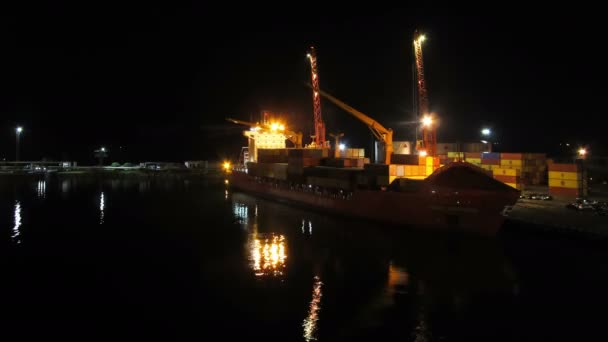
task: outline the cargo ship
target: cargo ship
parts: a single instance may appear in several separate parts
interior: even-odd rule
[[[517,201],[521,192],[495,179],[481,168],[466,162],[454,161],[440,167],[435,167],[426,176],[389,176],[392,165],[368,163],[364,158],[339,158],[327,157],[326,149],[266,149],[267,155],[260,154],[264,149],[257,150],[264,162],[248,162],[227,172],[227,184],[233,189],[254,194],[267,199],[298,205],[325,212],[398,226],[471,233],[493,236],[499,231],[510,209]]]

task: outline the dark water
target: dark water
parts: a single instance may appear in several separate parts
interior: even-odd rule
[[[130,181],[85,182],[70,180],[0,184],[1,335],[8,340],[18,337],[108,337],[114,340],[124,337],[214,340],[246,339],[270,341],[443,341],[606,340],[608,332],[604,326],[608,301],[608,254],[602,245],[553,236],[509,231],[493,240],[396,229],[321,215],[223,190],[223,186],[192,182],[157,183]]]

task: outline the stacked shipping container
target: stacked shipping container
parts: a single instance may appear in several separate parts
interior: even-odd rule
[[[585,196],[587,195],[587,186],[584,171],[581,166],[581,164],[563,164],[549,163],[549,193],[553,195],[568,198],[573,198]]]

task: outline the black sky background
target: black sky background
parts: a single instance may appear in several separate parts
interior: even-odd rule
[[[603,20],[599,9],[541,8],[535,10],[495,5],[484,8],[459,8],[420,7],[376,9],[352,5],[331,10],[304,3],[282,7],[254,7],[205,5],[173,2],[162,5],[147,3],[68,6],[56,4],[46,6],[2,10],[0,29],[2,60],[0,67],[0,159],[14,160],[16,124],[23,124],[22,159],[67,159],[92,164],[93,150],[103,145],[110,150],[110,160],[124,161],[211,159],[235,156],[246,143],[241,127],[225,122],[224,117],[255,118],[262,109],[290,113],[292,126],[307,134],[312,133],[312,104],[310,90],[304,85],[310,77],[306,52],[311,43],[317,47],[321,88],[397,131],[395,140],[412,138],[413,130],[406,122],[412,120],[412,35],[415,27],[427,33],[424,52],[430,107],[441,118],[438,141],[478,141],[481,127],[491,126],[502,151],[557,153],[560,143],[589,146],[595,155],[607,154],[604,122],[607,67]],[[344,131],[347,144],[369,148],[372,138],[364,125],[325,100],[322,111],[329,132]]]

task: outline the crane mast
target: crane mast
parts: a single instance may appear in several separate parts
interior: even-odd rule
[[[319,79],[317,67],[317,60],[316,53],[314,47],[311,47],[307,56],[309,58],[311,66],[312,89],[313,97],[314,123],[315,131],[315,137],[314,142],[316,146],[320,146],[325,147],[326,143],[325,136],[326,131],[321,112],[321,102],[319,92]]]
[[[422,44],[426,37],[417,31],[414,34],[414,45],[416,72],[418,95],[418,116],[423,117],[422,134],[423,146],[418,150],[423,151],[428,155],[431,156],[436,156],[436,129],[429,112],[429,105],[425,80],[422,48]]]

